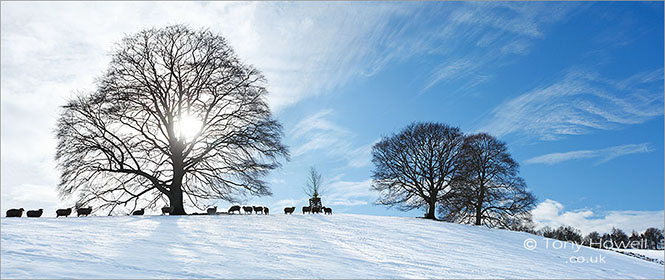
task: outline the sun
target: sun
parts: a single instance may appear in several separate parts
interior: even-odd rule
[[[199,132],[201,128],[201,121],[194,117],[189,115],[183,115],[180,121],[176,122],[176,130],[178,133],[178,137],[183,137],[187,140],[192,140]]]

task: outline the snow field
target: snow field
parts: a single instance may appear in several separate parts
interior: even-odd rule
[[[610,251],[583,247],[556,248],[552,240],[524,233],[439,222],[415,218],[336,214],[331,216],[317,215],[275,215],[159,216],[41,218],[1,218],[1,278],[558,278],[663,278],[664,266]],[[532,238],[537,245],[533,250],[525,249],[525,240]],[[587,262],[570,263],[571,257],[585,257]],[[604,263],[591,263],[592,258],[600,257]]]

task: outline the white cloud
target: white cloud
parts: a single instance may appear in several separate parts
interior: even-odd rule
[[[517,40],[519,41],[514,41],[502,47],[501,48],[501,52],[505,54],[527,54],[530,46],[530,44],[528,41],[524,40]]]
[[[372,179],[368,179],[363,181],[344,181],[340,180],[331,183],[325,188],[329,191],[326,195],[326,204],[334,206],[353,206],[366,205],[374,202],[377,197],[377,193],[371,190]]]
[[[539,163],[551,165],[571,160],[590,158],[596,158],[600,159],[595,164],[600,164],[621,156],[638,153],[643,153],[650,152],[647,142],[640,144],[631,144],[609,147],[609,148],[594,150],[584,150],[547,154],[531,158],[526,160],[525,163],[530,164],[537,164]]]
[[[312,115],[307,117],[299,122],[295,126],[290,132],[291,136],[296,138],[301,136],[313,130],[321,130],[334,131],[340,133],[344,133],[347,131],[326,119],[326,117],[330,116],[334,111],[330,109],[326,109],[318,112]]]
[[[537,3],[528,3],[471,2],[462,4],[458,8],[451,11],[436,11],[440,31],[432,39],[428,38],[421,41],[422,48],[428,54],[432,53],[441,54],[440,62],[430,73],[423,89],[425,91],[438,84],[448,84],[455,83],[451,89],[459,93],[463,93],[488,80],[492,77],[487,71],[492,68],[510,63],[510,55],[523,55],[528,53],[533,41],[543,38],[545,27],[551,23],[563,20],[567,14],[580,9],[579,5],[567,3],[553,5],[549,2],[547,6]],[[477,48],[468,48],[473,44]]]
[[[655,70],[636,74],[623,80],[610,80],[592,72],[576,70],[569,71],[564,78],[550,85],[533,90],[498,105],[491,113],[488,120],[478,129],[501,137],[513,133],[524,136],[536,137],[542,140],[555,140],[567,135],[577,135],[586,134],[594,130],[605,130],[616,129],[632,124],[642,123],[663,114],[663,68]]]
[[[614,227],[621,229],[629,233],[634,230],[640,232],[649,227],[663,228],[665,216],[663,211],[607,211],[604,215],[595,213],[588,209],[581,209],[568,211],[564,211],[564,206],[560,203],[553,200],[547,199],[542,202],[532,211],[533,219],[537,229],[539,229],[545,226],[556,227],[563,225],[567,225],[572,226],[578,229],[584,234],[594,231],[602,233],[609,232]]]
[[[600,151],[600,161],[598,161],[598,164],[606,162],[618,157],[631,154],[640,153],[644,153],[652,151],[649,148],[647,143],[643,143],[641,144],[631,144],[611,147]]]
[[[464,59],[460,59],[448,64],[442,64],[440,68],[436,69],[430,76],[430,81],[425,85],[424,90],[426,90],[444,80],[448,80],[452,78],[457,78],[462,75],[468,75],[471,69],[472,70],[479,66],[478,65],[468,60]]]
[[[358,147],[353,144],[354,133],[335,123],[330,119],[334,117],[334,111],[329,109],[325,109],[304,118],[297,123],[289,132],[290,139],[298,143],[292,150],[292,155],[294,158],[305,154],[309,152],[324,150],[324,154],[329,156],[336,160],[341,160],[346,162],[346,166],[355,168],[362,167],[369,165],[371,158],[371,148],[374,142]]]

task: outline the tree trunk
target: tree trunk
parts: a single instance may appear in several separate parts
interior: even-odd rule
[[[485,190],[484,186],[481,186],[480,194],[476,203],[476,214],[475,225],[479,225],[478,226],[482,224],[482,209],[484,198]]]
[[[175,171],[173,181],[170,187],[170,192],[171,192],[169,197],[170,201],[170,206],[174,207],[172,215],[187,215],[184,209],[183,196],[182,185],[182,181],[184,173]]]
[[[480,206],[476,206],[476,214],[475,225],[481,225],[482,223],[481,214],[481,210]]]
[[[184,209],[183,198],[183,193],[180,184],[177,187],[174,185],[171,186],[171,195],[169,196],[170,202],[170,206],[173,207],[173,211],[170,215],[187,215],[187,214]]]
[[[171,195],[169,197],[171,206],[174,207],[172,215],[187,215],[184,209],[182,183],[184,175],[184,168],[182,152],[184,148],[181,142],[177,141],[171,143],[170,149],[172,154],[173,178],[170,188]]]
[[[431,219],[435,220],[436,219],[435,212],[435,205],[436,201],[430,201],[429,204],[429,208],[428,212],[425,217],[427,219]]]

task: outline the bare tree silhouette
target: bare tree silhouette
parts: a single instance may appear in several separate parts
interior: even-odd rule
[[[442,205],[442,212],[446,215],[444,219],[455,222],[506,228],[512,229],[530,223],[531,219],[530,210],[534,208],[536,199],[526,188],[525,182],[519,175],[519,165],[511,156],[505,143],[486,133],[480,133],[467,136],[462,147],[458,176],[455,180],[455,188],[447,200]]]
[[[138,208],[155,208],[160,200],[169,202],[175,215],[186,214],[184,204],[203,209],[200,200],[219,199],[235,202],[247,195],[272,195],[269,186],[261,178],[280,165],[279,159],[288,159],[288,150],[281,142],[283,134],[281,124],[273,118],[265,99],[267,92],[264,78],[257,69],[240,61],[224,38],[207,30],[194,31],[180,24],[158,29],[147,29],[128,36],[115,46],[109,68],[98,81],[98,88],[90,94],[81,94],[64,105],[57,127],[58,143],[56,157],[61,174],[59,190],[62,197],[78,196],[78,204],[96,204],[95,208],[113,213],[118,206],[130,205],[133,211]]]
[[[381,192],[381,197],[377,200],[377,204],[396,206],[402,210],[409,210],[417,208],[423,208],[427,211],[425,217],[431,219],[436,219],[435,212],[437,203],[443,200],[452,190],[452,182],[457,172],[459,156],[464,137],[460,129],[439,123],[413,123],[397,134],[384,138],[372,147],[372,160],[375,166],[372,189]]]
[[[322,176],[320,172],[314,167],[310,167],[309,173],[306,184],[303,190],[304,190],[305,194],[312,198],[318,198],[322,193],[324,191],[322,187]]]

